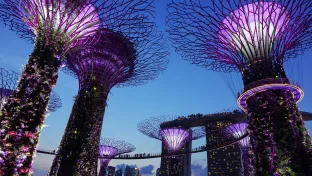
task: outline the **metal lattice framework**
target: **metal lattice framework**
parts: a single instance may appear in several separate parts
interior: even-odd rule
[[[161,133],[161,130],[160,125],[165,122],[174,120],[185,117],[183,116],[160,116],[156,117],[153,117],[146,119],[138,124],[138,130],[143,134],[151,138],[157,139],[163,141],[163,137]],[[204,130],[200,127],[196,127],[191,129],[191,134],[189,140],[195,140],[205,136],[205,134]]]
[[[18,83],[18,81],[20,74],[17,73],[17,72],[6,70],[2,68],[0,68],[0,109],[2,109],[2,108],[7,101],[8,97],[13,93]],[[48,106],[48,111],[50,112],[54,112],[60,108],[62,107],[62,101],[60,97],[56,92],[52,91],[51,95],[49,99]]]
[[[114,0],[110,11],[99,16],[103,19],[103,24],[97,33],[97,39],[95,43],[90,43],[83,48],[73,48],[65,55],[66,59],[63,63],[64,72],[79,79],[79,91],[60,146],[51,168],[50,175],[60,174],[69,175],[81,174],[82,175],[96,174],[97,170],[97,162],[96,158],[99,147],[100,137],[107,98],[112,87],[117,86],[134,86],[143,84],[150,80],[154,79],[166,68],[168,52],[167,45],[164,43],[163,34],[157,31],[154,22],[151,21],[153,10],[152,4],[153,0]],[[71,155],[71,157],[65,157],[63,156]]]
[[[183,127],[183,125],[180,126],[161,128],[162,124],[169,121],[178,120],[187,118],[183,116],[159,116],[157,117],[152,117],[147,119],[143,121],[138,124],[138,130],[145,135],[159,140],[166,146],[164,152],[167,153],[176,153],[180,151],[184,146],[187,142],[198,139],[205,136],[205,131],[201,127],[189,128]],[[177,156],[171,156],[169,157],[162,158],[161,164],[162,174],[169,175],[175,175],[179,174],[182,170],[183,166],[183,157]]]
[[[66,63],[67,66],[63,68],[66,73],[75,77],[78,78],[80,86],[89,82],[91,78],[96,79],[97,81],[108,89],[114,86],[120,87],[129,86],[134,86],[143,84],[150,80],[155,79],[159,73],[166,69],[168,52],[165,42],[163,39],[163,35],[153,27],[149,36],[143,41],[139,38],[135,38],[126,32],[125,33],[114,32],[104,28],[99,31],[100,35],[97,43],[92,45],[88,45],[82,50],[74,50],[69,52]],[[142,28],[149,27],[143,25]]]
[[[117,153],[114,155],[118,155],[132,152],[136,149],[135,146],[129,143],[124,141],[111,138],[108,138],[104,137],[106,138],[101,138],[101,146],[107,146],[112,147],[116,149],[117,149]]]
[[[170,152],[174,152],[180,150],[185,144],[187,142],[191,139],[191,131],[185,128],[181,128],[181,127],[179,128],[169,128],[161,129],[161,131],[160,132],[163,139],[162,141],[163,141],[166,146],[170,151]]]
[[[101,138],[101,141],[99,150],[100,156],[107,156],[114,157],[121,154],[133,152],[136,148],[131,144],[124,141],[118,140],[111,138]],[[100,159],[100,170],[99,175],[101,176],[105,176],[106,169],[111,159]]]
[[[311,47],[312,39],[311,33],[312,27],[311,23],[312,19],[310,14],[311,8],[311,1],[274,0],[269,2],[265,0],[240,0],[230,1],[212,0],[209,2],[204,2],[200,0],[191,0],[180,2],[172,2],[168,7],[169,14],[167,18],[168,31],[173,42],[178,52],[182,54],[183,58],[208,69],[219,71],[243,71],[253,66],[256,60],[261,55],[266,58],[271,62],[282,63],[285,59],[294,58],[303,51]],[[260,23],[248,23],[251,21],[261,21],[263,25]]]

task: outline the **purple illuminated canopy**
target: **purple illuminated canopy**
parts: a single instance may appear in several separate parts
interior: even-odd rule
[[[87,82],[91,79],[95,79],[103,85],[110,87],[114,86],[116,84],[121,83],[127,81],[130,77],[134,76],[134,71],[136,56],[136,52],[134,47],[132,43],[120,33],[112,32],[106,29],[101,29],[99,32],[99,37],[96,43],[87,45],[81,50],[74,50],[69,52],[67,57],[67,61],[65,61],[67,65],[64,69],[65,72],[78,78],[81,85]]]
[[[174,152],[179,150],[183,147],[185,143],[189,141],[191,138],[190,130],[189,130],[185,128],[165,128],[160,131],[161,135],[162,135],[164,144],[166,145],[171,152]]]
[[[115,156],[120,154],[127,153],[131,152],[135,150],[135,147],[131,144],[124,141],[114,139],[110,138],[101,138],[101,144],[99,148],[99,154],[102,156]],[[105,169],[108,165],[108,163],[112,160],[110,159],[100,159],[101,167],[101,169]]]
[[[241,137],[246,134],[246,129],[248,125],[247,123],[236,123],[231,125],[226,128],[227,133],[228,133],[237,139]],[[239,144],[243,147],[248,147],[249,145],[249,136],[246,137],[239,141]]]
[[[99,150],[99,154],[102,156],[114,156],[118,155],[118,149],[114,147],[109,146],[105,146],[103,145],[101,146],[100,146]],[[111,159],[100,159],[101,165],[105,165],[106,168]]]
[[[168,28],[169,35],[177,51],[185,59],[205,68],[225,72],[250,70],[253,65],[259,63],[255,61],[265,61],[279,64],[283,64],[285,60],[296,57],[311,47],[312,37],[310,33],[312,25],[309,25],[312,19],[311,14],[311,1],[277,0],[235,0],[229,1],[215,0],[209,1],[199,0],[197,1],[172,1],[168,6],[168,15],[166,19]]]
[[[98,8],[93,5],[95,1],[83,1],[61,0],[6,0],[4,5],[0,5],[0,15],[5,24],[10,25],[12,30],[16,31],[23,38],[29,38],[30,40],[34,40],[38,38],[44,39],[48,45],[57,43],[62,45],[57,49],[62,49],[66,50],[74,46],[79,45],[85,42],[84,40],[96,33],[101,23],[101,18],[100,17],[102,7]]]
[[[69,9],[68,6],[71,1],[63,1],[41,0],[23,0],[28,3],[24,4],[21,0],[21,5],[26,7],[21,12],[24,17],[24,21],[31,27],[35,34],[36,34],[41,27],[46,28],[49,30],[57,31],[61,33],[65,33],[69,39],[75,38],[75,37],[92,35],[98,29],[99,25],[99,17],[96,10],[94,6],[90,4],[83,5],[74,9]]]
[[[298,103],[299,102],[303,99],[304,94],[302,89],[294,85],[288,84],[277,83],[274,83],[270,84],[263,84],[265,85],[255,87],[245,92],[238,98],[237,103],[240,108],[245,112],[247,113],[247,100],[252,96],[260,92],[262,92],[268,90],[283,90],[291,92],[295,101]]]
[[[265,55],[270,55],[274,41],[278,40],[279,35],[286,29],[288,22],[288,17],[287,13],[284,8],[275,2],[264,2],[260,1],[243,6],[228,15],[223,21],[220,27],[219,36],[221,43],[240,52],[244,54],[245,58],[252,60],[258,57],[264,57],[269,58]]]
[[[162,131],[161,126],[164,123],[170,121],[181,119],[184,117],[182,116],[160,116],[156,117],[151,117],[147,119],[146,119],[138,124],[138,130],[145,135],[158,140],[164,141],[164,137],[161,132]],[[195,128],[191,128],[189,134],[192,134],[190,135],[189,136],[190,140],[196,140],[205,136],[206,134],[204,129],[200,127],[193,127]],[[185,129],[183,128],[182,128],[180,129]]]

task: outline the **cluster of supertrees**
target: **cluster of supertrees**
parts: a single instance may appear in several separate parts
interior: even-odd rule
[[[101,141],[99,149],[99,155],[103,157],[113,157],[122,154],[132,152],[136,149],[133,145],[124,141],[122,141],[110,138],[101,138]],[[100,167],[99,176],[105,176],[106,174],[106,169],[111,159],[100,159]]]
[[[56,156],[53,162],[49,175],[96,175],[101,132],[107,97],[113,87],[133,86],[142,84],[157,77],[159,72],[165,69],[168,53],[162,34],[158,32],[153,21],[153,0],[3,0],[0,4],[0,19],[20,36],[34,42],[34,48],[15,88],[6,90],[1,88],[3,102],[0,113],[0,175],[30,175],[32,171],[32,164],[45,118],[52,89],[56,84],[60,67],[65,66],[64,71],[78,78],[79,88],[66,129]],[[303,97],[303,92],[300,87],[291,84],[284,70],[284,62],[288,59],[293,59],[311,47],[312,39],[312,1],[276,0],[237,0],[231,1],[213,0],[209,2],[202,0],[186,0],[177,2],[173,0],[168,7],[169,14],[167,18],[168,31],[176,49],[185,59],[208,69],[225,72],[236,71],[241,73],[245,91],[237,99],[238,106],[248,115],[249,151],[250,175],[312,175],[312,144],[297,104]],[[141,132],[151,137],[161,140],[170,153],[180,151],[188,141],[205,136],[201,129],[189,129],[184,127],[160,128],[160,124],[165,120],[161,118],[140,123],[139,128]],[[174,165],[167,174],[177,174],[179,166]],[[178,157],[170,157],[170,160],[182,160]],[[147,122],[154,122],[146,127]]]
[[[176,49],[185,59],[205,68],[225,72],[236,71],[241,73],[244,85],[244,91],[237,100],[239,107],[245,111],[248,117],[248,131],[250,138],[250,152],[251,162],[255,169],[251,175],[312,175],[312,147],[310,137],[296,103],[303,98],[303,91],[297,86],[291,84],[284,70],[284,62],[288,59],[293,59],[311,47],[312,41],[312,17],[311,13],[312,7],[312,1],[274,0],[237,0],[231,1],[213,0],[209,2],[201,0],[188,0],[181,2],[172,1],[168,8],[169,14],[167,18],[168,31]]]
[[[184,149],[186,143],[200,138],[205,136],[205,132],[202,128],[198,127],[190,129],[182,126],[176,127],[161,128],[161,125],[165,122],[175,120],[179,118],[179,116],[160,116],[158,117],[152,117],[147,119],[143,121],[138,124],[138,130],[145,135],[152,138],[160,140],[165,148],[165,152],[172,153],[176,153]],[[172,156],[170,157],[162,158],[162,162],[161,175],[168,176],[179,176],[183,169],[183,157],[179,156]]]
[[[32,165],[38,142],[41,129],[45,119],[46,109],[51,92],[57,81],[59,68],[63,67],[66,73],[72,74],[79,79],[79,88],[65,132],[50,171],[48,175],[96,175],[100,141],[100,136],[107,97],[112,87],[134,86],[143,84],[157,77],[160,72],[166,68],[168,51],[162,35],[156,28],[153,19],[153,0],[4,0],[0,4],[0,19],[21,37],[35,42],[34,49],[30,56],[17,84],[17,88],[10,94],[0,112],[0,175],[32,175]]]

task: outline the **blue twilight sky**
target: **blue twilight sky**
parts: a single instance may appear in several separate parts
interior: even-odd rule
[[[164,115],[188,115],[194,113],[201,113],[206,114],[237,107],[236,102],[228,86],[220,76],[220,74],[205,70],[182,60],[180,56],[171,48],[170,62],[167,70],[156,79],[143,86],[123,88],[113,88],[110,93],[103,124],[102,136],[115,138],[129,142],[135,145],[137,149],[135,152],[155,153],[160,152],[161,142],[143,135],[137,131],[137,124],[148,117]],[[51,113],[45,122],[49,127],[43,129],[40,140],[39,148],[57,149],[65,128],[73,103],[73,96],[77,94],[78,88],[78,81],[71,77],[60,72],[58,82],[54,90],[59,94],[63,102],[63,107],[55,113]],[[17,35],[2,24],[0,24],[0,67],[19,72],[23,64],[27,63],[27,59],[33,48],[33,44],[17,37]],[[289,76],[298,80],[303,86],[305,93],[305,97],[299,105],[301,110],[312,111],[311,103],[312,99],[312,84],[310,80],[312,62],[310,57],[312,53],[312,49],[298,58],[300,65],[297,61],[288,63],[287,68],[300,68],[300,75],[293,73]],[[48,170],[52,161],[53,157],[40,154],[37,154],[34,166],[36,170],[34,176],[41,176]],[[159,167],[160,159],[151,159],[149,160],[111,160],[110,165],[115,166],[118,164],[135,164],[139,167],[147,166],[151,164],[155,166],[153,172]],[[156,22],[161,30],[165,31],[166,0],[156,0],[155,4],[156,8]],[[200,166],[206,167],[206,153],[192,154],[192,163],[196,169],[200,169]],[[205,144],[205,140],[201,139],[193,142],[193,148]],[[311,130],[312,123],[306,123]],[[194,175],[201,175],[194,172]]]

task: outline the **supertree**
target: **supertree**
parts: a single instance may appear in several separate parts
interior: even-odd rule
[[[127,153],[133,152],[136,148],[131,144],[124,141],[114,139],[110,138],[101,138],[101,141],[99,149],[99,155],[103,157],[107,156],[112,157],[122,154]],[[100,159],[100,169],[99,176],[105,176],[106,174],[106,169],[111,159]]]
[[[156,30],[155,24],[151,21],[153,9],[151,5],[152,1],[148,0],[114,0],[115,3],[107,14],[101,16],[103,21],[105,21],[104,26],[98,32],[99,36],[96,43],[87,45],[82,49],[76,49],[70,50],[66,56],[64,72],[77,78],[79,82],[79,88],[77,97],[73,106],[71,114],[57,153],[50,170],[50,175],[95,175],[97,171],[97,158],[103,119],[108,95],[112,87],[134,86],[143,84],[157,77],[159,73],[166,68],[168,51],[164,42],[162,34]]]
[[[145,135],[158,140],[162,141],[163,147],[164,152],[173,153],[177,153],[183,150],[184,146],[187,142],[198,139],[205,136],[205,133],[203,129],[199,127],[193,128],[192,129],[181,126],[175,127],[161,128],[160,126],[165,122],[179,119],[184,117],[178,116],[160,116],[158,117],[152,117],[147,119],[143,121],[138,124],[138,130]],[[162,158],[161,169],[161,175],[176,176],[180,175],[182,171],[183,165],[183,157],[177,156],[172,156],[170,157]]]
[[[241,152],[242,171],[242,175],[245,176],[250,176],[254,175],[253,172],[252,168],[249,161],[249,156],[248,152],[249,148],[249,141],[250,139],[248,135],[247,137],[246,137],[242,139],[238,142]],[[237,139],[241,138],[242,136],[246,134],[248,124],[243,122],[239,123],[235,123],[227,127],[225,132],[227,133],[224,135],[228,135],[232,136]]]
[[[20,74],[19,74],[16,72],[8,70],[6,70],[2,68],[0,68],[0,108],[1,110],[5,103],[6,105],[7,100],[12,93],[13,93],[15,88],[16,88]],[[58,109],[62,107],[62,103],[61,99],[58,94],[53,91],[52,92],[48,102],[47,109],[48,112],[54,112]]]
[[[283,63],[288,59],[294,58],[310,47],[312,42],[312,1],[274,0],[240,0],[228,1],[214,0],[204,2],[200,0],[186,0],[182,2],[171,2],[168,7],[169,14],[167,18],[168,31],[177,51],[181,54],[183,58],[208,69],[225,72],[236,71],[241,72],[244,85],[244,92],[238,99],[238,104],[248,115],[248,125],[252,151],[254,152],[252,162],[256,169],[256,175],[289,175],[287,174],[298,175],[302,174],[311,175],[312,161],[311,143],[309,135],[296,104],[303,98],[303,91],[297,86],[290,83],[284,71]]]
[[[87,42],[93,41],[93,36],[101,24],[100,16],[110,9],[110,5],[96,1],[81,0],[3,0],[0,5],[0,19],[21,37],[34,41],[35,45],[15,90],[8,99],[0,114],[2,121],[0,125],[1,132],[0,137],[0,157],[2,161],[0,165],[0,174],[9,175],[29,175],[32,171],[32,163],[38,142],[41,127],[45,118],[46,107],[52,88],[56,83],[58,76],[58,70],[61,62],[65,59],[64,55],[68,49],[81,46]]]

